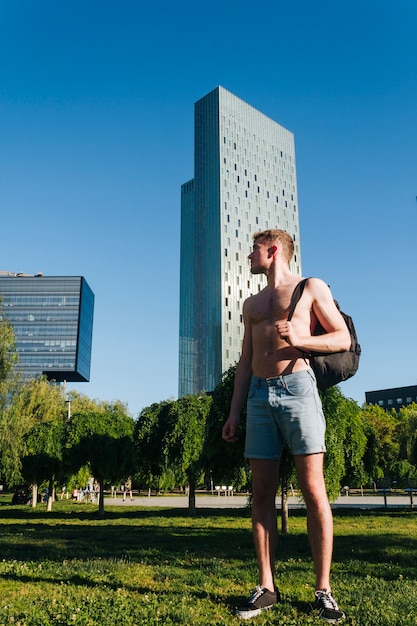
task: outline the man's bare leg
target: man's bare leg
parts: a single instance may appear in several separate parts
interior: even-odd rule
[[[307,528],[316,574],[316,590],[330,590],[330,573],[333,550],[333,517],[326,491],[323,473],[323,459],[324,455],[320,453],[311,455],[298,455],[294,457],[296,466],[299,484],[307,507]]]
[[[270,460],[251,459],[251,466],[253,482],[252,519],[253,534],[259,570],[259,584],[269,590],[274,592],[274,567],[277,537],[277,517],[275,501],[278,484],[278,462]]]

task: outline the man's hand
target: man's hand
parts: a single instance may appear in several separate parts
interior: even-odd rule
[[[298,337],[294,334],[292,323],[291,321],[284,320],[282,321],[278,321],[275,326],[279,337],[287,342],[290,346],[296,346],[298,342],[297,341]]]
[[[237,442],[238,438],[235,433],[240,420],[235,418],[229,417],[225,423],[222,430],[222,439],[228,442],[231,443]]]

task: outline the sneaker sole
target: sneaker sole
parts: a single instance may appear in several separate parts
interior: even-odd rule
[[[254,610],[247,611],[241,610],[236,610],[235,615],[241,619],[246,619],[246,620],[250,619],[259,615],[264,611],[273,608],[274,604]]]

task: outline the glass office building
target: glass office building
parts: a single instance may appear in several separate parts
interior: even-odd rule
[[[213,390],[220,381],[223,373],[239,360],[243,333],[242,305],[246,298],[265,286],[265,278],[251,275],[247,257],[253,246],[253,233],[270,228],[284,229],[294,238],[295,252],[291,265],[293,273],[301,276],[301,259],[294,138],[293,134],[265,115],[223,88],[218,87],[195,104],[194,178],[181,186],[180,334],[179,343],[179,396]]]
[[[24,377],[33,377],[43,374],[50,380],[61,382],[88,382],[90,378],[94,300],[94,295],[84,277],[52,277],[12,274],[5,272],[0,274],[0,314],[12,324],[15,334],[19,361],[16,367]]]

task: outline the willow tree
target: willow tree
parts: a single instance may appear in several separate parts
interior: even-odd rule
[[[185,396],[175,401],[166,401],[143,409],[136,424],[134,436],[139,473],[160,484],[164,481],[164,476],[169,476],[174,482],[176,486],[185,486],[188,490],[188,507],[191,514],[195,513],[196,506],[195,497],[196,487],[203,474],[204,460],[204,448],[207,418],[212,400],[209,396],[203,394],[198,396]]]
[[[106,483],[111,484],[132,474],[134,469],[134,461],[133,438],[134,422],[132,417],[128,414],[126,406],[119,401],[111,403],[99,402],[90,404],[88,410],[73,413],[67,427],[65,460],[68,471],[74,473],[87,465],[92,475],[97,481],[100,487],[98,509],[100,517],[104,517],[104,490]]]
[[[142,410],[135,424],[133,439],[134,439],[136,462],[136,476],[147,486],[149,495],[153,487],[158,491],[164,487],[174,487],[175,483],[172,479],[173,474],[169,467],[163,442],[166,435],[169,410],[174,401],[168,400],[158,403],[154,403]]]
[[[367,472],[372,478],[376,482],[383,479],[389,480],[393,468],[399,457],[400,448],[398,426],[399,421],[398,416],[394,410],[388,412],[378,405],[365,405],[362,410],[367,432],[367,444],[364,456],[364,461]]]
[[[163,446],[168,464],[172,467],[179,481],[186,483],[188,488],[188,509],[191,514],[195,514],[196,508],[196,489],[198,482],[201,478],[204,464],[203,454],[206,428],[206,422],[212,400],[208,395],[193,396],[189,395],[181,398],[171,404],[167,416],[166,430],[163,442]]]
[[[22,474],[27,484],[32,484],[32,506],[36,505],[37,494],[34,487],[46,482],[48,487],[47,511],[51,511],[54,498],[57,480],[63,470],[63,457],[65,437],[66,435],[63,414],[60,419],[58,418],[52,421],[45,421],[35,424],[23,437],[25,453],[22,459]]]
[[[24,478],[22,471],[22,459],[31,454],[33,449],[28,445],[27,436],[30,431],[43,423],[58,423],[63,421],[66,409],[65,400],[65,393],[62,387],[49,383],[44,376],[24,381],[15,386],[8,405],[3,414],[2,424],[3,428],[1,436],[3,442],[3,446],[7,446],[7,455],[3,455],[3,467],[10,483],[16,487]],[[36,506],[37,496],[37,483],[33,483],[32,503]]]
[[[399,411],[398,438],[400,445],[399,459],[397,465],[397,479],[405,486],[417,486],[417,403],[413,403],[403,408]]]
[[[0,477],[13,485],[19,483],[20,473],[20,457],[15,445],[16,438],[19,434],[19,430],[14,429],[14,422],[11,418],[8,410],[16,384],[16,377],[14,373],[14,367],[18,359],[16,351],[16,343],[14,331],[12,325],[2,316],[0,300]]]
[[[240,422],[236,432],[237,440],[234,444],[226,442],[222,439],[222,429],[230,410],[236,366],[231,366],[223,375],[221,381],[211,393],[212,401],[209,414],[207,417],[204,450],[205,473],[211,475],[217,485],[228,484],[239,488],[246,487],[249,480],[248,475],[248,463],[244,457],[244,448],[246,429],[246,401],[242,409]]]

